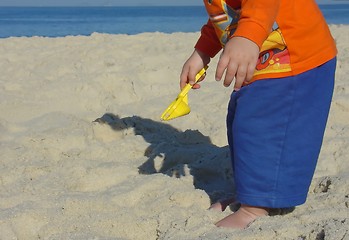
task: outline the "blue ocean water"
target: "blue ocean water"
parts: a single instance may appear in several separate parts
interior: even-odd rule
[[[168,33],[177,32],[192,32],[199,31],[201,27],[207,20],[207,16],[203,6],[181,6],[179,7],[0,7],[0,38],[4,38],[14,36],[40,36],[57,37],[71,35],[89,35],[94,32],[117,34],[135,34],[145,32],[156,32],[156,31]],[[349,24],[349,4],[335,4],[331,5],[319,5],[326,19],[329,24]]]
[[[206,13],[204,8],[199,6],[193,7],[24,7],[10,7],[0,8],[0,37],[19,36],[48,36],[53,37],[71,35],[89,35],[94,32],[118,34],[135,34],[145,32],[154,32],[156,31],[168,33],[177,32],[191,32],[198,31],[202,25],[206,22]]]

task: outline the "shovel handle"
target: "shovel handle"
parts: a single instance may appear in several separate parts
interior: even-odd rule
[[[201,77],[205,74],[208,67],[209,66],[206,66],[204,67],[196,74],[195,79],[195,83],[197,83]],[[184,97],[189,91],[192,87],[193,86],[188,83],[183,89],[178,96],[179,97]]]

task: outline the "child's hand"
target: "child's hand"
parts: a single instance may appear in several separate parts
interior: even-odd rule
[[[182,89],[187,85],[185,84],[190,83],[192,85],[194,89],[196,89],[200,88],[200,85],[196,83],[197,84],[194,84],[196,75],[200,70],[210,62],[210,57],[201,52],[197,50],[194,50],[194,51],[187,61],[185,63],[182,69],[182,71],[180,77],[180,88]],[[203,76],[198,82],[203,80],[205,76]]]
[[[259,48],[257,44],[250,40],[242,37],[232,37],[226,44],[223,52],[221,56],[217,65],[216,74],[216,80],[220,81],[225,70],[224,86],[229,87],[235,76],[236,82],[235,80],[234,90],[239,90],[244,82],[248,82],[253,76],[259,55]]]

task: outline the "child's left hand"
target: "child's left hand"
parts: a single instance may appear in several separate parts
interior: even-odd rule
[[[232,37],[226,44],[223,52],[221,56],[217,65],[216,74],[216,80],[220,81],[225,71],[224,86],[229,87],[235,77],[236,80],[234,86],[234,90],[238,91],[244,83],[250,81],[254,73],[257,62],[259,55],[259,48],[257,44],[250,40],[246,38],[240,37]]]

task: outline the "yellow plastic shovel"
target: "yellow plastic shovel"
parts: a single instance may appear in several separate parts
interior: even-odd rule
[[[175,101],[172,102],[169,106],[163,113],[161,116],[161,120],[166,121],[179,117],[186,115],[190,113],[190,109],[188,103],[188,98],[187,94],[192,87],[193,86],[188,83],[182,90],[177,97]],[[195,78],[195,83],[204,75],[208,66],[205,66],[204,68],[200,70],[197,74]]]

